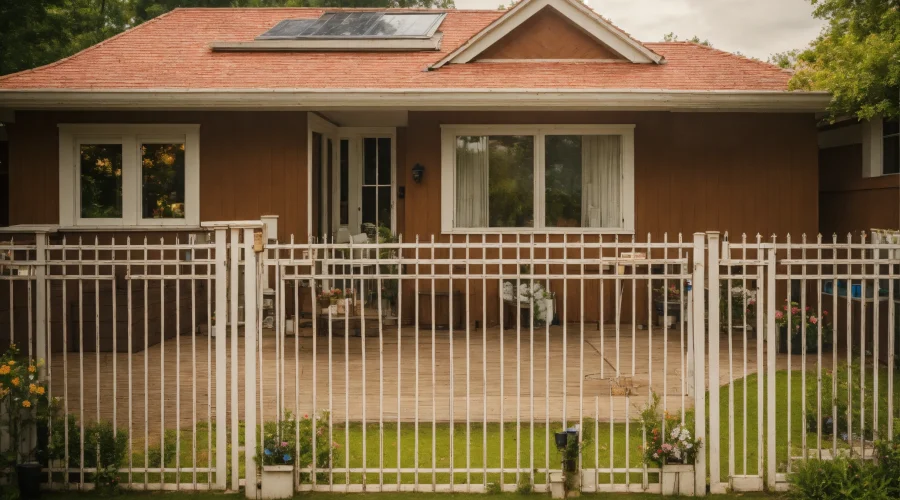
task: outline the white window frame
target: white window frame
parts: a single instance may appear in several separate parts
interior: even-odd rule
[[[525,233],[633,234],[635,221],[634,198],[634,124],[572,125],[459,125],[441,125],[441,229],[444,234]],[[534,227],[518,228],[472,228],[455,226],[456,178],[456,136],[483,136],[487,135],[520,135],[533,136],[535,141],[534,154],[534,176],[535,182],[534,197]],[[546,227],[544,219],[545,211],[544,175],[545,171],[544,138],[549,135],[617,135],[622,137],[622,176],[620,200],[623,220],[621,227],[606,228]]]
[[[898,175],[898,173],[884,173],[884,139],[883,118],[877,117],[862,123],[862,137],[863,177],[877,177],[891,175]]]
[[[200,187],[199,150],[199,124],[59,124],[59,224],[63,227],[92,228],[109,228],[200,227],[199,191]],[[140,159],[140,145],[149,143],[185,143],[185,217],[178,219],[171,218],[147,219],[142,217],[142,181]],[[122,144],[122,218],[81,218],[80,158],[80,144]]]

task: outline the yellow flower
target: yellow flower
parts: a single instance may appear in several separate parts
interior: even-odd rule
[[[0,366],[0,375],[4,375],[10,373],[10,367],[7,365],[2,365],[4,366]]]
[[[18,377],[11,379],[11,383],[15,386],[19,386],[20,382],[20,380]]]
[[[30,365],[28,368],[28,370],[30,373],[34,373],[36,371],[36,367],[34,365]]]
[[[45,392],[45,388],[41,386],[38,386],[36,391],[38,395],[43,395]]]
[[[14,360],[10,360],[8,363],[9,366],[13,366],[15,365],[15,361]]]
[[[22,406],[25,408],[30,408],[31,406],[31,402],[27,400],[25,400],[24,402],[23,400]]]

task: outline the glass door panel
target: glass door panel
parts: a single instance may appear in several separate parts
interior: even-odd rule
[[[391,138],[379,138],[365,137],[363,143],[361,201],[360,205],[362,229],[370,234],[379,227],[384,226],[393,230],[393,191],[392,187],[393,177]]]

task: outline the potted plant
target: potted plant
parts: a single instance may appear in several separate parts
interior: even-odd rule
[[[650,401],[640,416],[647,438],[646,446],[643,450],[644,463],[659,465],[661,470],[660,479],[662,495],[680,495],[691,496],[695,494],[694,476],[697,453],[702,443],[699,439],[693,438],[690,431],[677,415],[665,413],[660,417],[658,410],[659,404],[659,396],[652,392]]]
[[[382,313],[384,326],[391,326],[395,325],[397,320],[395,311],[399,292],[399,283],[397,279],[393,278],[381,279],[381,298],[383,302],[383,306]],[[394,244],[400,241],[397,237],[387,226],[379,226],[377,233],[379,244]],[[399,268],[397,264],[380,264],[379,274],[390,276],[397,276]],[[391,260],[397,258],[397,250],[393,248],[379,248],[379,259],[384,260]]]
[[[261,483],[260,494],[262,499],[280,499],[291,498],[294,493],[294,481],[295,447],[294,436],[286,433],[272,431],[267,429],[265,433],[261,457],[256,457],[261,469]]]
[[[677,283],[670,282],[667,288],[662,282],[659,287],[653,289],[654,295],[655,311],[657,315],[657,325],[663,328],[667,323],[669,327],[674,327],[681,318],[681,290]]]
[[[555,433],[555,443],[558,451],[561,455],[561,473],[551,473],[550,482],[552,498],[567,498],[579,496],[581,487],[580,478],[580,472],[578,468],[578,459],[582,450],[587,444],[586,438],[579,442],[579,431],[577,425]]]
[[[0,359],[0,404],[4,409],[0,427],[5,427],[9,437],[8,448],[3,451],[3,465],[15,465],[16,485],[19,491],[19,497],[24,499],[39,498],[42,468],[35,458],[36,443],[32,443],[32,431],[39,417],[47,412],[46,386],[39,380],[39,369],[43,364],[42,360],[35,361],[21,358],[17,348],[13,343]]]
[[[781,309],[775,312],[775,322],[779,329],[779,352],[788,353],[787,338],[790,330],[790,354],[802,354],[805,348],[806,353],[818,353],[819,328],[821,327],[822,347],[823,351],[829,350],[831,346],[832,334],[832,325],[829,319],[829,311],[822,309],[820,319],[808,305],[803,311],[796,302],[785,303]],[[805,323],[806,345],[803,345],[803,327]],[[790,326],[787,324],[790,318]]]
[[[555,306],[555,294],[545,289],[542,283],[534,281],[532,288],[531,279],[520,279],[517,291],[515,281],[510,280],[503,282],[503,301],[510,306],[514,307],[519,306],[518,316],[523,327],[538,326],[543,326],[549,323],[554,324]],[[530,274],[529,266],[522,266],[521,274]]]
[[[752,330],[756,321],[756,299],[757,291],[748,289],[741,286],[735,286],[730,288],[726,287],[720,287],[720,327],[723,332],[729,330],[729,319],[731,329],[740,331],[746,326],[747,330]]]

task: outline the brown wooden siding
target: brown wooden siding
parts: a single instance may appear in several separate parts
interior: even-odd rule
[[[637,242],[646,241],[648,233],[658,242],[667,233],[671,242],[681,233],[688,242],[695,231],[727,231],[734,239],[747,232],[748,237],[807,233],[812,236],[818,231],[818,175],[815,119],[812,115],[772,114],[629,112],[548,112],[544,113],[430,112],[410,112],[407,133],[406,161],[405,240],[430,241],[431,236],[446,242],[450,236],[440,235],[441,190],[440,185],[440,124],[635,124],[635,221]],[[469,290],[472,319],[482,319],[482,294],[486,292],[488,325],[499,322],[499,284],[494,280],[482,291],[479,283]],[[568,282],[568,310],[562,311],[562,283],[551,283],[551,290],[557,293],[561,320],[577,321],[580,316],[580,282]],[[599,321],[599,281],[585,281],[585,321]],[[647,285],[644,281],[635,295],[626,290],[621,311],[630,311],[632,300],[637,301],[640,322],[647,322]],[[604,284],[604,320],[614,319],[614,288],[611,280]],[[424,164],[426,174],[421,184],[412,183],[409,168],[415,163]],[[409,305],[414,298],[413,283],[407,283],[403,301]],[[447,281],[435,283],[436,290],[445,291],[450,286]],[[461,279],[453,283],[454,289],[466,293]],[[406,321],[413,321],[413,309],[407,309]],[[419,288],[430,289],[430,282],[422,281]],[[577,229],[571,238],[577,240]],[[568,254],[575,258],[575,249]]]
[[[623,58],[567,20],[551,7],[546,7],[524,22],[482,53],[477,59],[609,59],[624,60]]]
[[[53,224],[58,222],[58,123],[195,123],[200,125],[200,211],[201,221],[258,219],[263,214],[279,214],[279,239],[288,238],[290,234],[307,235],[307,141],[306,112],[23,112],[16,112],[16,122],[9,125],[10,145],[10,224]]]
[[[900,176],[892,175],[869,178],[862,178],[862,145],[857,144],[819,150],[820,179],[820,230],[825,238],[837,233],[842,241],[849,232],[856,238],[862,231],[867,233],[871,228],[890,229],[900,229]]]

